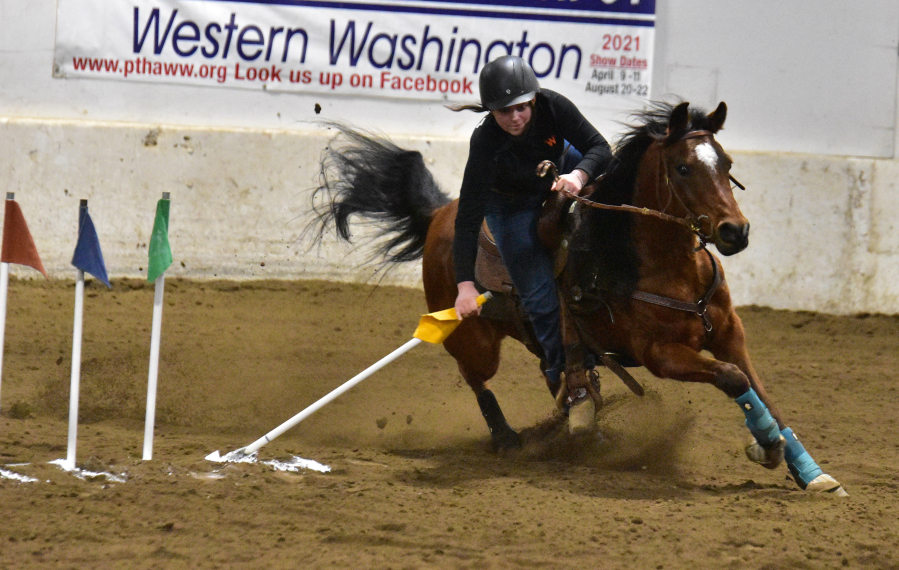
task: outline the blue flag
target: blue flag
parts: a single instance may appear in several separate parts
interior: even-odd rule
[[[86,201],[82,202],[79,214],[79,235],[72,261],[73,266],[92,275],[111,288],[97,234],[93,223],[88,211]]]

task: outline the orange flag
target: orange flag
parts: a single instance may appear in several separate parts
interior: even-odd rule
[[[3,234],[1,261],[8,263],[13,263],[31,267],[39,271],[48,279],[48,276],[43,266],[21,210],[16,201],[11,199],[6,199]]]

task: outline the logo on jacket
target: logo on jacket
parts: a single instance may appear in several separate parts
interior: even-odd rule
[[[551,137],[547,139],[544,141],[546,145],[551,147],[556,145],[556,141],[555,136],[551,136]]]

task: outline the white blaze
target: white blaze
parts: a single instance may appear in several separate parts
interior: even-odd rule
[[[718,158],[717,152],[711,144],[706,142],[696,146],[695,151],[698,159],[709,167],[712,171],[716,170]]]

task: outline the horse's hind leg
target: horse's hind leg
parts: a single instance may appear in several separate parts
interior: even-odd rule
[[[521,447],[521,440],[519,434],[509,426],[495,396],[486,383],[494,376],[498,368],[499,361],[501,337],[490,330],[476,318],[463,323],[444,343],[445,348],[456,360],[461,373],[475,394],[481,411],[490,432],[493,446],[499,450],[513,449]]]
[[[500,450],[521,448],[521,440],[519,434],[512,429],[507,422],[501,409],[494,395],[490,389],[485,386],[477,395],[477,400],[483,416],[487,422],[494,448]]]

